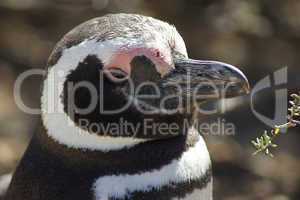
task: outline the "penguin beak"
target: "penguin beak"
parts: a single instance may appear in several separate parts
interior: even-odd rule
[[[176,58],[175,63],[175,69],[165,76],[163,82],[164,88],[173,85],[181,85],[181,95],[191,96],[195,97],[196,96],[205,99],[203,100],[212,99],[229,98],[244,95],[250,93],[250,88],[249,83],[245,75],[237,68],[231,65],[224,63],[215,61],[193,60],[194,59],[180,58],[181,59]]]

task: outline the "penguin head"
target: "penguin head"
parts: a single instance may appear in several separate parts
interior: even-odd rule
[[[109,15],[91,20],[77,27],[67,34],[57,45],[49,59],[47,73],[44,83],[42,101],[42,117],[49,136],[61,143],[73,148],[81,148],[106,151],[115,150],[136,145],[143,142],[179,136],[186,133],[186,129],[193,119],[199,105],[212,99],[221,98],[224,93],[226,98],[242,95],[249,91],[249,84],[243,73],[233,66],[220,62],[195,60],[189,59],[183,39],[173,26],[154,18],[137,15],[123,14]]]

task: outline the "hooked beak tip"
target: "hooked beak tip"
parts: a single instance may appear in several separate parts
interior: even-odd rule
[[[177,68],[178,73],[183,72],[190,71],[191,80],[201,85],[209,84],[213,84],[213,88],[226,89],[222,92],[224,92],[227,98],[245,95],[250,93],[250,85],[248,80],[244,73],[236,67],[222,62],[214,61],[196,60],[190,59],[181,59],[175,64]],[[208,94],[213,92],[207,91],[207,87],[202,87],[204,88],[199,90],[199,93]]]

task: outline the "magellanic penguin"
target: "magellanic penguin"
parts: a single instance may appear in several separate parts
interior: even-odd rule
[[[171,200],[175,199],[212,200],[212,180],[211,161],[205,142],[193,125],[199,103],[219,98],[215,91],[226,87],[228,95],[232,97],[246,94],[249,89],[248,81],[242,72],[230,65],[214,61],[189,60],[183,39],[174,27],[165,22],[149,17],[131,14],[111,14],[85,22],[66,34],[55,48],[49,59],[41,99],[42,121],[14,174],[5,200]]]

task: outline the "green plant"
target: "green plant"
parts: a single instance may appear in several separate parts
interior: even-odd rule
[[[283,131],[281,130],[286,130],[290,128],[295,127],[300,124],[299,118],[300,116],[300,95],[296,94],[292,94],[291,96],[292,100],[290,101],[290,105],[289,110],[288,108],[289,113],[287,117],[287,123],[280,125],[276,125],[274,129],[269,132],[265,130],[262,136],[261,136],[255,139],[257,140],[252,140],[251,142],[256,150],[253,154],[253,155],[257,155],[259,153],[264,153],[269,156],[273,157],[273,155],[271,152],[271,148],[275,148],[279,146],[273,142],[279,136],[280,136]]]

